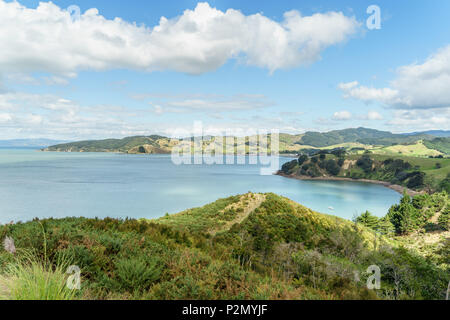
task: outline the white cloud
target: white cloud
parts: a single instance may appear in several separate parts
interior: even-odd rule
[[[439,108],[435,109],[423,109],[401,110],[395,110],[393,116],[387,123],[387,124],[393,128],[393,131],[400,132],[408,131],[429,130],[435,129],[444,130],[450,130],[450,108]]]
[[[369,111],[367,115],[363,117],[366,119],[369,120],[382,120],[383,118],[381,114],[375,111]]]
[[[357,86],[358,84],[357,80],[352,82],[345,83],[341,83],[337,86],[342,90],[349,90]]]
[[[22,84],[31,84],[35,85],[39,83],[39,81],[35,78],[29,75],[22,73],[11,73],[5,76],[10,81],[11,81]]]
[[[153,113],[167,113],[166,107],[155,104],[153,112],[148,108],[141,108],[133,109],[121,106],[101,105],[83,106],[74,101],[53,95],[28,94],[19,92],[9,92],[0,95],[0,134],[3,139],[18,138],[35,138],[44,137],[67,140],[101,139],[105,138],[155,134],[170,135],[178,129],[192,129],[193,122],[186,122],[184,114],[172,117],[166,121],[161,118],[152,118]],[[250,128],[263,129],[268,132],[272,129],[278,129],[282,132],[288,132],[297,133],[304,130],[297,119],[282,117],[274,117],[270,114],[266,116],[260,112],[240,117],[234,112],[220,114],[215,111],[203,115],[200,119],[210,118],[203,125],[209,130],[237,130]],[[265,100],[265,96],[255,95],[239,95],[230,97],[221,97],[226,101],[249,98]],[[213,120],[209,115],[223,115],[220,119]],[[213,100],[213,95],[209,95],[209,99]],[[220,95],[214,98],[219,99]]]
[[[232,112],[254,110],[268,107],[273,105],[273,102],[263,95],[259,95],[241,94],[232,96],[214,95],[209,95],[193,94],[187,95],[143,94],[135,95],[132,97],[139,100],[145,100],[150,98],[150,103],[154,108],[154,112],[157,114],[170,113],[196,113],[213,113]]]
[[[17,2],[6,2],[0,0],[0,72],[26,73],[31,72],[46,72],[71,77],[81,70],[102,70],[122,68],[151,71],[160,70],[173,70],[186,73],[197,74],[215,70],[231,58],[238,58],[247,64],[273,70],[295,67],[318,60],[322,51],[328,47],[345,41],[358,30],[359,24],[354,17],[348,17],[339,12],[318,13],[310,16],[303,16],[297,11],[286,12],[282,21],[278,22],[260,14],[246,15],[232,8],[224,12],[211,7],[206,3],[199,3],[194,10],[185,10],[181,16],[171,19],[161,17],[159,24],[153,28],[125,21],[120,18],[107,19],[100,15],[97,9],[88,10],[74,21],[67,11],[50,2],[46,3],[41,2],[36,9],[27,8]],[[49,79],[58,82],[63,78]]]
[[[343,121],[348,120],[350,120],[352,118],[352,114],[348,111],[344,111],[346,110],[342,111],[336,112],[333,114],[333,120]]]
[[[382,88],[371,88],[366,86],[360,85],[356,81],[348,83],[341,83],[338,87],[344,91],[344,97],[349,97],[368,102],[373,101],[377,101],[392,107],[400,109],[416,109],[439,108],[446,108],[450,107],[450,44],[427,58],[425,62],[421,64],[413,64],[401,67],[397,69],[397,76],[394,80],[390,82],[390,87]]]
[[[8,122],[12,120],[12,115],[8,113],[0,113],[0,123],[4,123]]]

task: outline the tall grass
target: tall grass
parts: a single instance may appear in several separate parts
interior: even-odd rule
[[[66,272],[66,270],[70,264],[70,261],[65,254],[59,254],[53,264],[49,259],[47,253],[47,239],[45,229],[42,223],[38,221],[41,226],[44,239],[43,248],[44,246],[44,258],[36,252],[19,249],[12,262],[7,265],[0,277],[0,299],[5,300],[11,299],[14,300],[67,300],[74,299],[77,294],[76,290],[67,288],[67,280],[69,276]]]
[[[0,299],[23,300],[68,300],[75,299],[77,294],[76,290],[69,289],[66,286],[68,275],[65,271],[68,265],[68,260],[63,257],[56,262],[56,267],[46,261],[41,260],[31,253],[24,253],[21,257],[17,257],[15,262],[11,263],[7,266],[5,272],[0,277]]]

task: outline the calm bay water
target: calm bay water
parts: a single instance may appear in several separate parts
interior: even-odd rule
[[[33,218],[80,216],[90,217],[145,218],[156,218],[168,213],[175,213],[189,208],[203,205],[223,197],[248,192],[273,192],[287,197],[317,211],[331,214],[350,219],[355,215],[367,210],[379,216],[385,215],[389,207],[400,200],[400,194],[382,186],[367,183],[335,181],[303,181],[276,176],[259,176],[259,166],[251,165],[174,165],[169,155],[135,155],[100,153],[62,153],[40,152],[29,149],[0,149],[0,224],[12,221],[27,221]],[[280,165],[292,159],[280,158]]]

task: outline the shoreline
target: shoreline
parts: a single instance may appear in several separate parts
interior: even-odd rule
[[[377,180],[365,179],[355,179],[343,177],[329,177],[331,176],[314,177],[294,175],[287,175],[281,172],[281,170],[274,174],[284,177],[294,179],[310,181],[343,181],[358,182],[362,182],[376,184],[389,188],[403,195],[403,191],[406,190],[406,193],[410,196],[414,196],[424,193],[422,192],[416,191],[400,185],[393,184],[389,182]]]
[[[123,154],[144,155],[170,155],[171,153],[172,152],[160,153],[136,153],[132,152],[132,153],[116,150],[116,151],[112,150],[94,151],[80,151],[58,150],[49,150],[46,148],[42,148],[38,149],[35,149],[35,151],[40,152],[47,152],[68,153],[110,153]],[[294,159],[298,157],[298,155],[294,154],[280,154],[276,155],[267,155],[270,156],[277,156],[281,158],[290,158]],[[231,156],[229,155],[238,156],[267,156],[266,154],[262,153],[260,154],[247,154],[243,155],[233,154],[223,154],[223,156]],[[29,149],[33,149],[35,148],[31,148]]]

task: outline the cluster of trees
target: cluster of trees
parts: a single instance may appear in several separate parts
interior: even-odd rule
[[[380,162],[374,160],[367,154],[365,154],[357,160],[356,165],[363,170],[363,175],[354,173],[353,178],[365,178],[386,181],[396,184],[407,186],[408,188],[417,189],[424,187],[425,177],[425,173],[415,168],[408,162],[401,159],[394,159],[390,158]]]
[[[301,175],[305,175],[313,177],[320,176],[326,173],[334,176],[339,174],[341,170],[342,165],[344,164],[346,151],[342,148],[338,148],[331,150],[322,150],[318,152],[311,156],[304,154],[300,155],[298,159],[287,163],[282,166],[281,171],[286,174],[296,173]],[[326,154],[331,154],[337,157],[339,159],[327,159]]]
[[[329,175],[330,176],[343,176],[350,177],[354,179],[369,179],[389,182],[393,184],[401,185],[413,190],[422,190],[445,191],[450,192],[450,174],[444,179],[440,181],[432,180],[433,176],[430,174],[431,179],[427,179],[426,173],[420,167],[402,159],[389,158],[385,160],[379,160],[368,152],[356,159],[356,165],[351,165],[342,170],[346,159],[346,150],[343,148],[338,148],[331,150],[320,150],[313,154],[301,154],[298,159],[287,163],[282,166],[281,171],[285,174],[289,175],[294,174],[302,176],[316,177]],[[442,163],[436,163],[436,170],[442,167]]]
[[[448,196],[446,192],[431,194],[425,194],[412,197],[405,193],[402,198],[399,204],[393,205],[386,216],[382,218],[378,218],[367,211],[354,219],[354,221],[362,224],[372,229],[380,232],[384,234],[389,234],[393,232],[400,235],[404,235],[423,228],[440,228],[446,230],[450,230],[450,207],[448,203]],[[430,218],[438,216],[437,225],[430,222]]]
[[[386,216],[382,218],[379,218],[368,211],[365,211],[365,212],[355,218],[354,221],[372,229],[382,234],[387,235],[394,233],[395,229],[389,218],[389,217]]]

